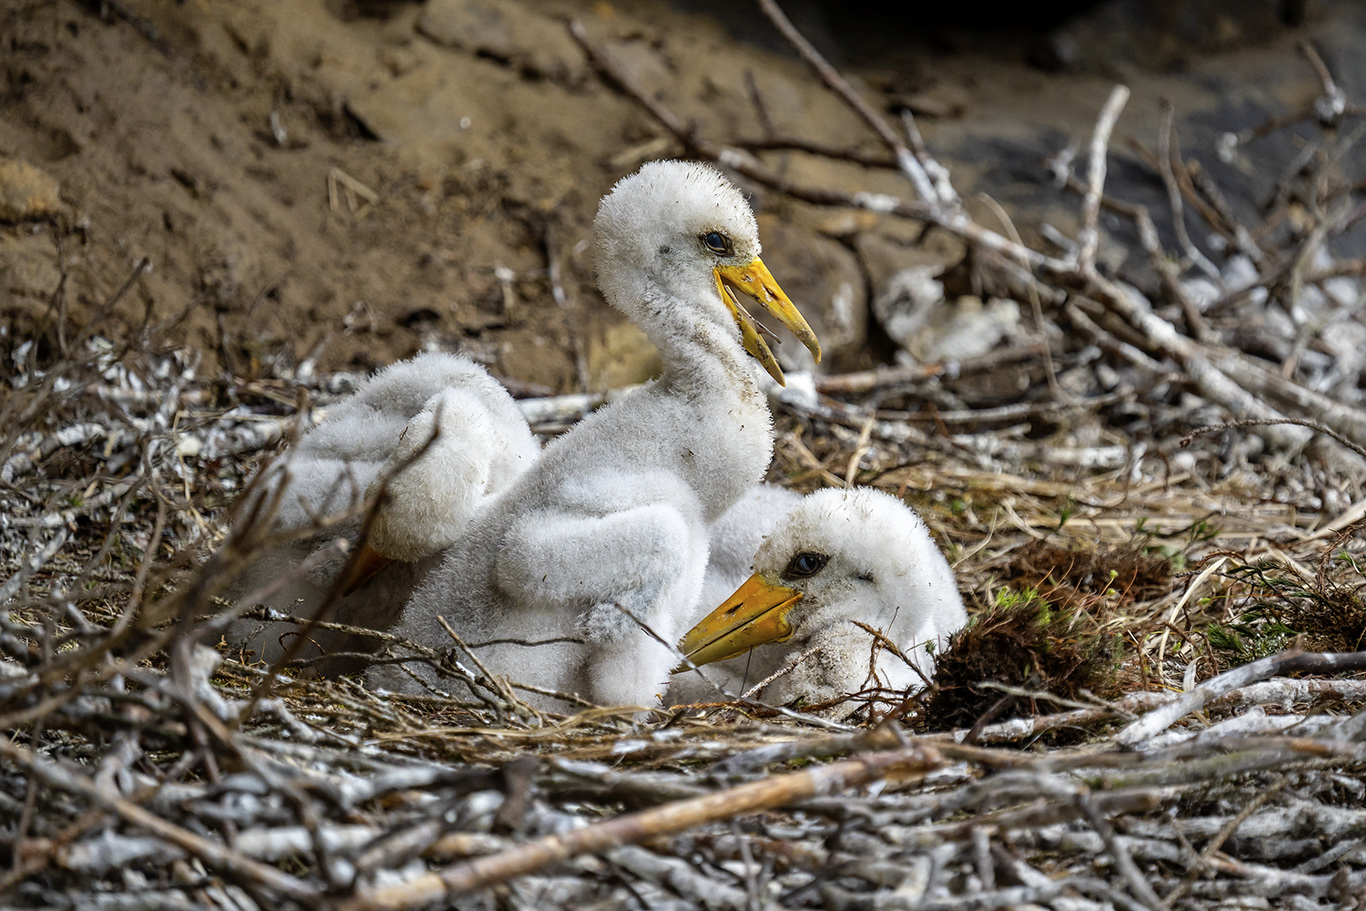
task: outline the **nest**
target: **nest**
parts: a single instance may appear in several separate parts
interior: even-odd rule
[[[1133,221],[1145,244],[1156,245],[1149,213],[1103,195],[1105,145],[1126,93],[1116,90],[1096,123],[1086,180],[1061,175],[1081,195],[1082,233],[1061,257],[1038,253],[966,219],[945,173],[911,133],[903,139],[802,41],[795,44],[889,144],[919,200],[863,197],[785,183],[762,162],[703,137],[642,93],[576,30],[589,55],[693,154],[724,161],[753,181],[795,199],[907,217],[966,240],[975,272],[1037,303],[1034,336],[965,362],[892,368],[818,380],[818,395],[780,400],[774,481],[804,489],[848,482],[881,486],[917,507],[950,553],[976,618],[944,655],[924,694],[869,692],[805,709],[743,701],[647,712],[587,706],[573,716],[539,712],[458,646],[438,654],[388,636],[380,654],[429,661],[464,679],[479,698],[399,697],[197,646],[230,606],[217,596],[256,542],[225,536],[223,516],[255,468],[311,421],[311,410],[354,389],[354,376],[318,376],[307,362],[264,364],[256,379],[203,374],[195,353],[165,343],[165,327],[147,324],[124,335],[62,325],[59,287],[49,323],[4,334],[0,461],[0,795],[5,904],[69,908],[544,907],[752,908],[1219,907],[1274,896],[1294,908],[1348,907],[1366,890],[1362,667],[1362,426],[1359,382],[1324,383],[1333,365],[1303,357],[1275,367],[1236,346],[1239,317],[1361,267],[1314,257],[1364,216],[1324,152],[1280,200],[1312,195],[1323,220],[1297,234],[1273,210],[1260,234],[1234,222],[1174,155],[1157,170],[1235,250],[1252,243],[1263,265],[1252,286],[1227,289],[1216,308],[1196,309],[1182,283],[1195,257],[1154,247],[1148,293],[1096,270],[1097,217],[1102,206]],[[965,406],[964,384],[1005,364],[1043,360],[1049,379],[1025,399]],[[592,403],[583,396],[526,403],[541,430],[554,433]],[[1329,103],[1304,115],[1325,150],[1350,108]],[[1323,68],[1327,100],[1341,96]]]

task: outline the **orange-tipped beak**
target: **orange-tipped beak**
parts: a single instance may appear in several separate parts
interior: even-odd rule
[[[745,349],[761,363],[778,384],[785,384],[783,374],[767,344],[759,334],[752,317],[740,304],[736,292],[755,300],[782,323],[812,354],[818,364],[821,359],[821,349],[815,334],[796,307],[783,291],[761,259],[757,257],[745,266],[719,266],[714,270],[720,294],[740,328]]]
[[[733,595],[690,630],[679,643],[679,648],[694,665],[702,665],[737,656],[761,644],[786,641],[795,631],[787,618],[791,610],[802,597],[802,593],[766,580],[756,572]]]
[[[348,596],[393,562],[393,559],[382,555],[366,542],[348,565],[345,582],[342,592],[343,596]]]

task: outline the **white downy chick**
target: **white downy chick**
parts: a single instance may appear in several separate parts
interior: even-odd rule
[[[921,675],[854,620],[876,629],[928,677],[934,671],[931,649],[942,648],[967,619],[952,571],[917,514],[896,498],[868,487],[849,491],[830,489],[810,494],[774,525],[753,559],[753,575],[684,637],[679,648],[697,665],[716,664],[703,670],[717,683],[736,694],[781,670],[794,656],[811,653],[756,696],[778,705],[801,697],[812,704],[874,687],[900,692],[923,687]],[[676,675],[670,702],[713,701],[716,692],[687,670]]]
[[[756,381],[755,358],[777,379],[782,374],[735,292],[757,299],[815,353],[820,350],[808,326],[762,264],[755,219],[743,197],[719,172],[706,165],[666,161],[647,164],[604,198],[596,221],[598,278],[606,300],[634,321],[661,352],[662,376],[594,413],[548,446],[531,470],[481,512],[404,607],[402,631],[421,644],[446,650],[451,644],[437,617],[445,617],[492,671],[543,690],[573,693],[601,705],[655,705],[674,660],[668,646],[690,622],[707,561],[707,527],[759,480],[772,456],[771,414]],[[392,668],[376,668],[371,683],[411,691],[419,684]],[[532,701],[558,709],[567,705],[548,696],[531,696]],[[436,684],[434,673],[414,665],[423,684]]]

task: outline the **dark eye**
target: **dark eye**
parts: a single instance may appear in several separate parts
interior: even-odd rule
[[[731,252],[732,248],[729,238],[719,232],[714,231],[703,235],[702,240],[707,249],[718,255],[727,255]]]
[[[812,552],[802,552],[793,557],[782,574],[784,578],[806,578],[814,575],[824,568],[829,559],[828,555]]]

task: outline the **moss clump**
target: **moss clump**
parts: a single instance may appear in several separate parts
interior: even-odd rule
[[[993,683],[1015,688],[1046,692],[1064,698],[1077,698],[1084,690],[1103,693],[1113,689],[1121,648],[1121,638],[1080,605],[1060,609],[1034,589],[1004,589],[992,605],[955,636],[937,662],[932,691],[919,714],[917,725],[922,730],[946,730],[1031,714],[1038,709],[1033,698],[1012,694],[986,684]]]
[[[1011,553],[1003,569],[1002,581],[1014,584],[1017,588],[1036,588],[1055,603],[1070,604],[1089,595],[1114,597],[1116,607],[1156,599],[1171,590],[1174,570],[1171,556],[1164,552],[1131,544],[1106,546],[1085,550],[1072,550],[1044,541],[1035,541]]]

